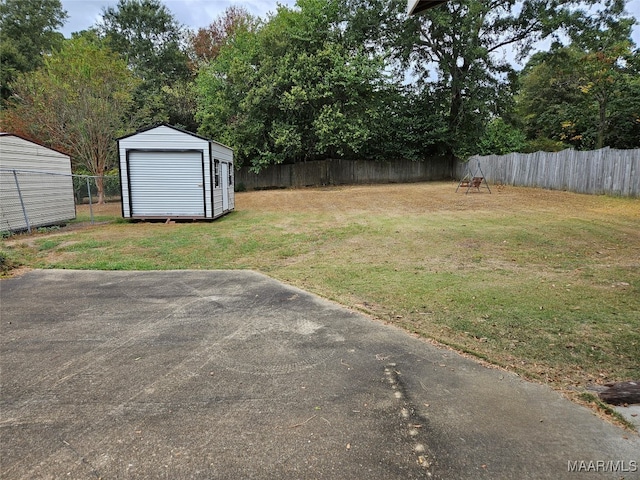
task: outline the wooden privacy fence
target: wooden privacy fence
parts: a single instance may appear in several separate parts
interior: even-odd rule
[[[361,160],[344,160],[338,159],[306,162],[293,164],[273,165],[263,169],[257,174],[252,172],[246,167],[241,168],[236,175],[236,188],[257,189],[330,185],[381,183],[403,183],[449,179],[454,177],[454,162],[448,159],[437,157],[420,161],[400,160],[392,162],[381,162]]]
[[[474,176],[479,162],[484,175],[490,184],[504,184],[535,187],[592,194],[605,194],[636,197],[640,196],[640,149],[628,150],[619,150],[605,148],[594,151],[584,151],[566,150],[559,152],[538,152],[530,154],[513,153],[508,155],[473,156],[467,163],[459,162],[455,165],[457,179],[463,178],[469,169]]]

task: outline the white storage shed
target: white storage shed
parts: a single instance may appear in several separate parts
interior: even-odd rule
[[[61,224],[73,219],[76,217],[70,156],[11,133],[0,133],[0,231],[4,232],[29,231],[33,228]]]
[[[152,219],[213,219],[234,210],[234,183],[233,150],[227,146],[192,133],[166,124],[159,124],[118,139],[122,201],[122,213],[124,218]]]

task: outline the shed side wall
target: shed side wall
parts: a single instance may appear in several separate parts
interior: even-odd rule
[[[76,217],[70,157],[61,153],[12,135],[1,135],[0,140],[0,231],[18,231],[28,229],[22,208],[14,175],[11,170],[15,170],[29,223],[32,228],[66,222]]]
[[[215,217],[228,212],[235,208],[235,199],[233,182],[229,185],[228,192],[228,206],[226,210],[224,209],[222,181],[224,179],[221,179],[220,184],[216,189],[214,185],[213,196]],[[215,142],[211,142],[211,148],[213,160],[224,162],[229,164],[229,172],[231,172],[231,177],[235,178],[235,169],[233,163],[233,150]]]

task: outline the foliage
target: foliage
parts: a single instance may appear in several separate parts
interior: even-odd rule
[[[508,124],[501,118],[494,118],[488,124],[483,136],[479,139],[477,153],[481,155],[488,155],[493,154],[498,155],[502,155],[514,152],[524,152],[528,148],[525,135],[522,131]]]
[[[199,99],[198,119],[202,124],[201,133],[220,139],[235,148],[237,163],[249,165],[257,171],[269,164],[302,161],[320,158],[366,156],[369,152],[368,145],[375,135],[385,107],[384,100],[387,95],[394,95],[394,86],[383,73],[384,65],[380,57],[370,56],[362,50],[350,49],[340,41],[340,10],[338,1],[299,0],[296,10],[281,6],[270,20],[257,30],[249,29],[250,21],[240,22],[208,67],[201,70],[197,80]]]
[[[0,278],[10,273],[13,269],[17,268],[22,264],[16,259],[17,255],[13,254],[10,250],[6,250],[2,247],[0,247]],[[5,231],[0,231],[0,238],[8,238],[12,233]]]
[[[109,50],[87,41],[83,36],[65,41],[60,51],[55,52],[44,60],[44,66],[36,71],[20,75],[12,86],[16,94],[4,116],[3,125],[17,133],[21,133],[30,138],[36,138],[52,147],[65,151],[71,155],[74,169],[83,169],[97,176],[102,176],[111,166],[116,159],[114,139],[127,130],[125,114],[132,103],[132,93],[138,82],[127,68],[125,63]],[[102,183],[98,182],[99,202],[102,202]]]
[[[560,141],[556,141],[545,137],[539,137],[527,141],[525,147],[522,151],[522,153],[532,153],[540,151],[549,152],[558,152],[569,148],[569,145],[564,143]]]
[[[566,47],[556,43],[549,51],[535,55],[524,70],[521,81],[522,87],[519,99],[519,108],[528,136],[532,138],[543,136],[571,144],[574,148],[585,149],[601,148],[606,145],[618,148],[631,148],[640,146],[640,113],[638,98],[639,51],[632,51],[631,28],[636,20],[624,17],[624,1],[617,0],[607,3],[608,7],[591,16],[584,18],[577,27],[569,31],[572,43]]]
[[[593,4],[594,0],[558,2],[554,0],[499,0],[488,2],[473,0],[452,0],[419,16],[406,17],[406,2],[399,0],[350,0],[347,4],[353,19],[347,27],[347,34],[372,50],[390,51],[401,69],[413,68],[415,82],[418,87],[428,86],[425,94],[434,96],[442,109],[440,113],[447,127],[446,150],[451,154],[464,158],[476,150],[476,144],[491,116],[506,116],[511,105],[511,98],[506,79],[514,74],[505,54],[508,47],[522,59],[530,52],[535,42],[553,35],[558,35],[562,28],[584,28],[584,13],[574,7]],[[435,71],[437,77],[434,82],[430,77]]]
[[[249,165],[256,171],[272,164],[330,158],[357,158],[393,161],[398,158],[419,160],[439,154],[464,158],[476,153],[564,149],[568,146],[584,149],[607,145],[619,148],[638,147],[640,135],[640,59],[628,36],[634,20],[624,16],[624,0],[493,0],[451,0],[418,16],[407,17],[405,0],[298,0],[294,7],[281,6],[265,19],[255,18],[243,7],[231,6],[208,26],[193,33],[186,30],[160,0],[119,0],[117,5],[104,8],[101,18],[91,30],[74,34],[73,41],[82,41],[102,52],[106,46],[121,56],[138,81],[127,97],[128,110],[119,130],[130,131],[158,122],[167,122],[212,137],[235,148],[237,165]],[[17,75],[43,65],[46,57],[63,48],[64,38],[55,31],[67,18],[59,0],[0,0],[0,60],[2,64],[2,96],[10,96],[9,80],[18,88]],[[47,131],[29,116],[19,117],[15,108],[30,101],[13,96],[2,125],[29,137],[65,148],[59,133]],[[557,40],[550,50],[533,55],[521,75],[514,71],[512,58],[525,59],[538,40],[549,38]],[[56,109],[69,112],[76,101],[77,91],[64,100],[55,91],[38,93],[49,107],[57,100]],[[24,93],[34,86],[27,83],[20,87]],[[569,38],[569,47],[559,42]]]
[[[112,50],[121,54],[127,59],[130,68],[142,79],[157,86],[167,85],[188,75],[185,53],[181,50],[182,28],[167,8],[158,0],[119,0],[117,7],[108,7],[103,10],[102,18],[97,27],[101,35],[105,37],[107,44]]]
[[[33,70],[42,65],[42,55],[47,54],[60,45],[63,39],[62,35],[54,30],[63,25],[67,17],[66,11],[63,10],[60,0],[0,0],[0,66],[0,84],[2,99],[8,98],[11,93],[9,86],[19,73]]]
[[[632,57],[639,54],[629,52],[628,47],[619,44],[610,48],[597,51],[584,51],[575,46],[555,49],[547,53],[540,54],[532,60],[534,64],[525,70],[522,80],[522,89],[519,98],[519,107],[525,126],[525,130],[530,138],[545,137],[564,142],[578,149],[601,148],[606,145],[616,148],[637,148],[640,144],[640,112],[638,100],[639,89],[638,72],[623,66],[632,63]]]
[[[189,35],[189,44],[190,48],[189,52],[193,66],[196,68],[203,66],[218,57],[221,48],[234,38],[236,32],[245,31],[251,32],[256,31],[260,23],[258,19],[250,14],[245,7],[232,5],[225,10],[223,14],[216,19],[206,28],[199,28],[197,32]]]
[[[193,112],[188,101],[180,102],[175,92],[185,91],[190,80],[189,59],[183,46],[186,33],[184,27],[177,22],[173,15],[160,0],[119,0],[117,6],[105,8],[96,29],[109,47],[124,58],[135,75],[143,81],[134,95],[134,103],[131,110],[131,125],[134,129],[158,122],[167,122],[193,128]]]

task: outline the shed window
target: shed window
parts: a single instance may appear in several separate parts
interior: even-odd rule
[[[229,174],[229,186],[232,187],[234,183],[233,182],[233,165],[231,164],[229,164],[229,170],[228,168]]]
[[[214,160],[214,172],[215,184],[215,188],[219,188],[220,186],[220,161],[218,160]]]

